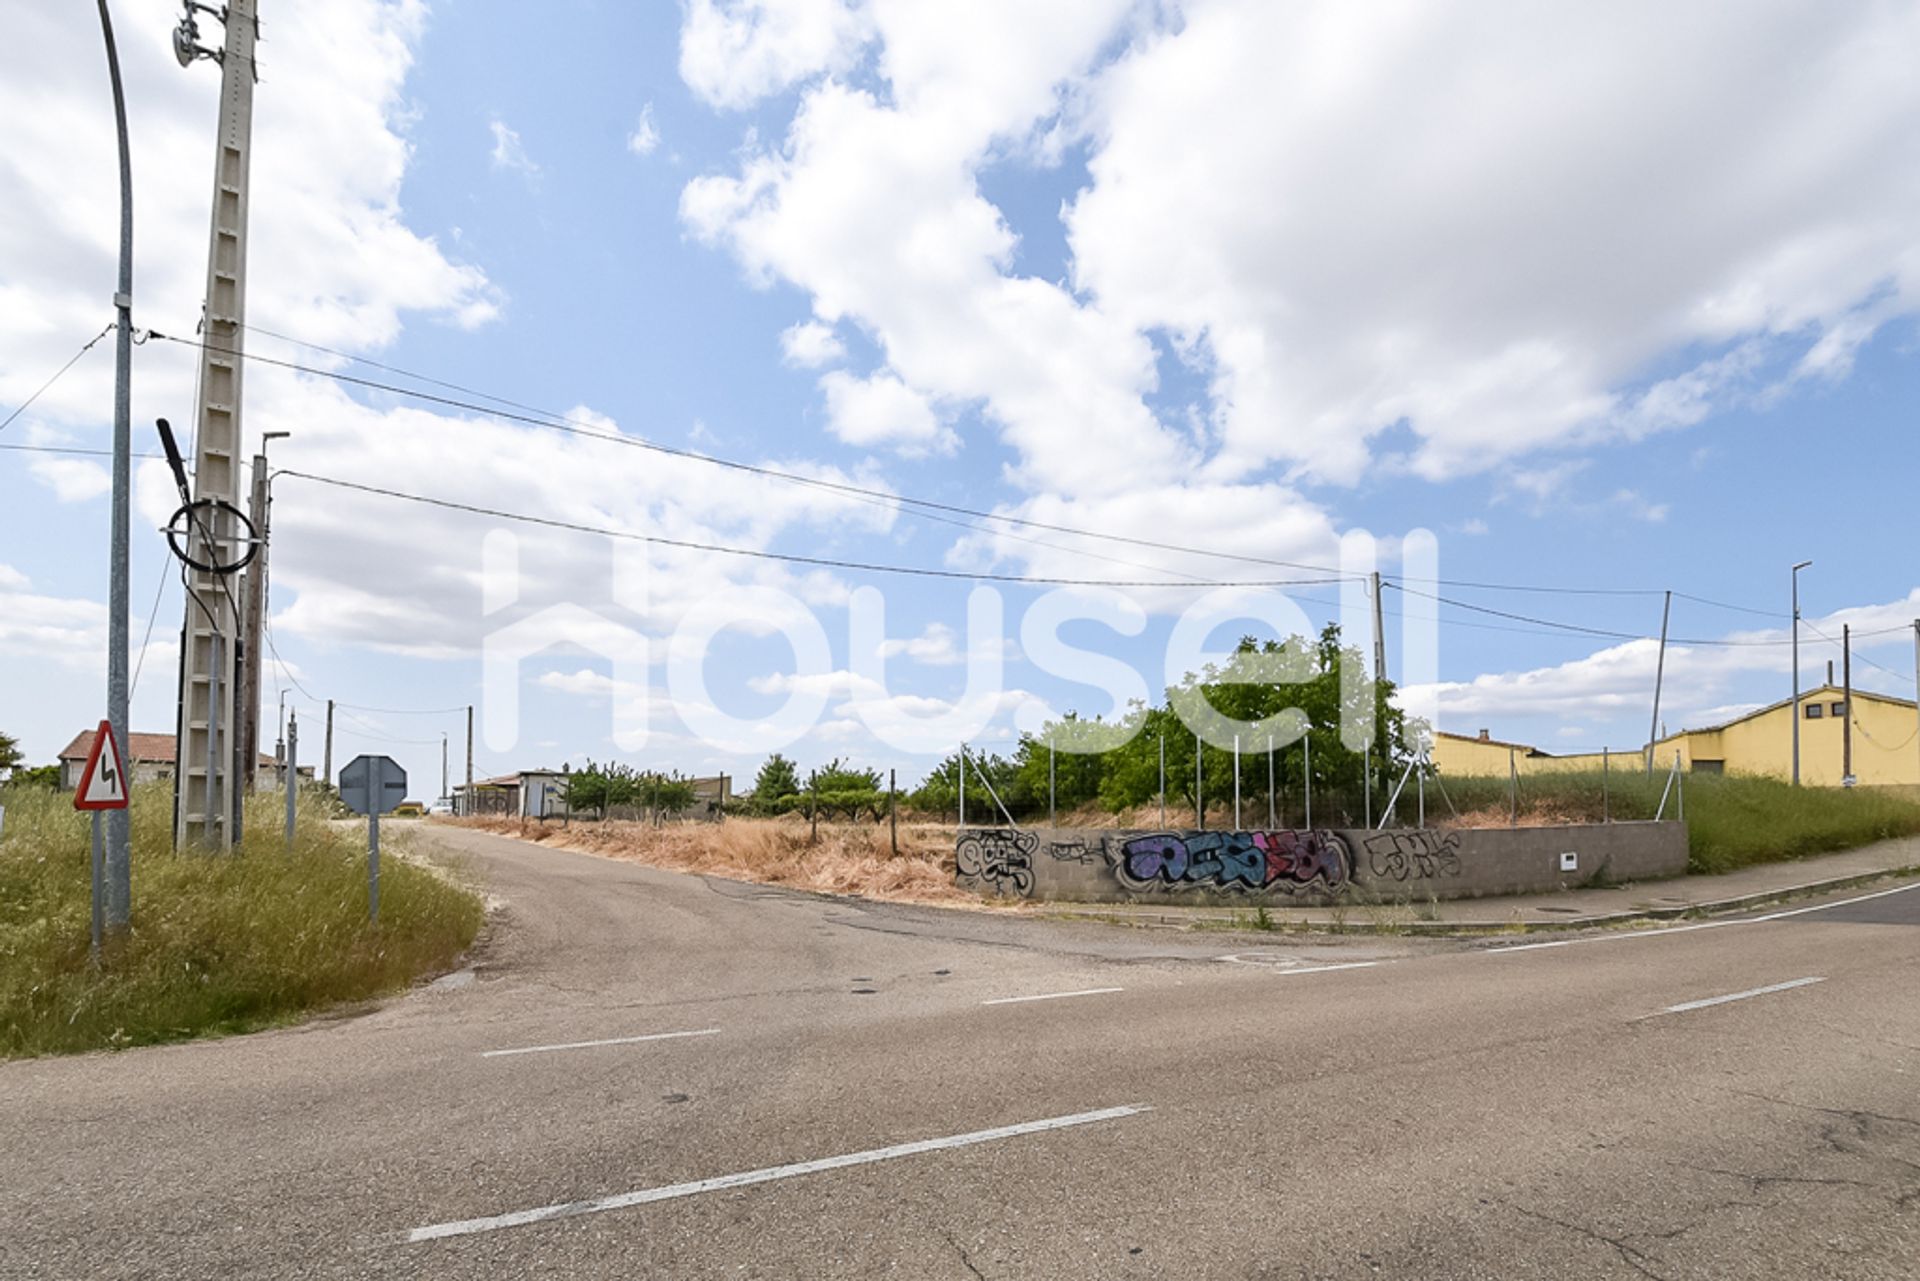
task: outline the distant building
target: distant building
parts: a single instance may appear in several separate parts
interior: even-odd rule
[[[1802,693],[1800,701],[1800,776],[1804,785],[1837,787],[1844,784],[1847,728],[1852,727],[1852,774],[1859,786],[1920,785],[1920,713],[1914,701],[1854,689],[1850,707],[1844,688],[1828,683]],[[1677,752],[1683,768],[1691,772],[1791,778],[1792,771],[1792,698],[1787,698],[1716,725],[1665,735],[1654,745],[1657,765],[1670,766]],[[1600,754],[1554,755],[1528,745],[1497,740],[1484,730],[1476,737],[1436,733],[1431,758],[1443,774],[1467,777],[1507,776],[1511,758],[1525,775],[1600,769]],[[1643,760],[1644,747],[1611,754],[1614,765]]]
[[[567,818],[567,771],[535,769],[475,781],[469,789],[466,785],[455,786],[452,797],[455,814],[517,818]]]
[[[135,784],[174,778],[176,759],[176,739],[172,733],[147,733],[134,731],[128,734],[129,743],[123,744],[124,766]],[[73,790],[77,787],[86,762],[92,750],[96,731],[89,729],[78,734],[59,755],[60,785],[63,790]],[[273,756],[263,754],[258,757],[255,787],[278,787],[278,763]],[[300,766],[297,773],[303,780],[311,782],[314,776],[313,766]]]
[[[517,818],[570,818],[567,802],[568,774],[567,770],[533,769],[475,781],[470,789],[463,784],[452,789],[455,814]],[[730,774],[687,780],[695,796],[690,806],[679,814],[679,818],[718,819],[732,798]],[[621,806],[609,812],[609,817],[639,818],[642,807]]]

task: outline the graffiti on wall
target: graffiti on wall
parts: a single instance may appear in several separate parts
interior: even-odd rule
[[[960,877],[976,880],[982,890],[996,894],[1026,897],[1032,893],[1034,882],[1033,857],[1039,839],[1034,832],[1006,829],[968,830],[962,834],[956,846],[956,869]]]
[[[1336,891],[1349,881],[1351,865],[1348,849],[1339,836],[1329,831],[1270,831],[1156,833],[1124,839],[1110,838],[1108,856],[1118,880],[1131,889],[1167,888],[1295,891],[1309,887]]]
[[[1461,868],[1458,851],[1460,842],[1457,833],[1425,830],[1383,832],[1370,836],[1364,842],[1370,871],[1377,878],[1401,881],[1460,876]]]

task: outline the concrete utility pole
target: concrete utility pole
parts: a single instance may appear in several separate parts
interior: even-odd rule
[[[1842,780],[1843,786],[1852,786],[1854,779],[1852,760],[1851,656],[1850,651],[1850,624],[1843,624],[1843,765]]]
[[[298,746],[297,715],[290,715],[287,728],[286,751],[285,834],[287,848],[290,853],[293,847],[296,824],[296,802],[298,779]]]
[[[466,756],[465,765],[465,802],[463,808],[466,813],[471,814],[473,799],[473,764],[474,758],[473,745],[474,707],[468,704],[467,711]]]
[[[244,572],[241,590],[243,641],[238,650],[239,680],[236,696],[239,709],[239,732],[235,737],[235,771],[241,785],[233,789],[234,840],[242,838],[242,799],[254,791],[259,747],[259,699],[264,655],[263,627],[268,589],[270,502],[267,444],[272,440],[288,436],[287,432],[264,432],[252,463],[249,514],[259,541],[257,553]]]
[[[252,105],[255,79],[256,0],[230,0],[218,14],[225,26],[224,46],[214,54],[195,45],[195,13],[212,11],[190,4],[174,41],[182,65],[210,55],[222,64],[222,78],[199,385],[195,454],[194,499],[237,503],[241,432],[242,381]],[[182,724],[176,771],[178,842],[229,849],[234,835],[228,808],[233,792],[237,607],[222,576],[189,569]],[[232,520],[214,508],[207,515],[212,545],[223,559],[232,559]]]
[[[109,560],[109,635],[107,665],[107,720],[120,749],[131,759],[128,725],[129,685],[128,662],[129,629],[132,291],[132,179],[124,93],[107,0],[97,0],[108,66],[116,121],[120,188],[120,226],[117,286],[114,297],[116,313],[116,357]],[[96,908],[107,931],[122,932],[129,924],[131,898],[130,813],[124,808],[106,812],[103,883]]]
[[[326,705],[326,715],[323,754],[323,781],[330,786],[333,780],[332,762],[334,699],[328,698]]]
[[[1811,559],[1793,565],[1790,574],[1792,587],[1791,606],[1792,723],[1792,751],[1791,780],[1794,787],[1800,784],[1800,732],[1801,712],[1798,632],[1800,617],[1797,587],[1797,572],[1812,565]]]
[[[441,787],[439,795],[440,799],[445,800],[450,799],[449,784],[449,767],[448,763],[449,743],[448,735],[443,732],[442,773]]]
[[[1659,736],[1659,712],[1664,674],[1664,661],[1667,645],[1671,607],[1672,591],[1666,590],[1656,672],[1656,683],[1653,702],[1652,719],[1646,753],[1646,775],[1650,780],[1653,769],[1655,744]]]

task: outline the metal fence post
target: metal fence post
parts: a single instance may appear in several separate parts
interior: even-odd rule
[[[1515,750],[1510,746],[1509,753],[1510,777],[1510,827],[1517,827],[1517,759]]]
[[[1303,736],[1303,773],[1304,819],[1305,829],[1311,833],[1313,827],[1312,804],[1311,742],[1309,733]]]
[[[1277,829],[1277,819],[1275,805],[1275,784],[1274,739],[1270,734],[1267,753],[1269,829]]]
[[[1051,734],[1048,739],[1048,777],[1049,799],[1049,826],[1057,826],[1055,750]]]
[[[897,784],[896,769],[889,769],[888,809],[889,817],[891,852],[896,859],[899,855],[897,833]]]
[[[1194,736],[1195,748],[1195,778],[1196,830],[1205,831],[1203,788],[1203,770],[1202,765],[1203,753],[1202,742],[1197,731]]]
[[[1602,783],[1603,823],[1610,822],[1610,763],[1609,750],[1603,746],[1602,757]]]
[[[1237,733],[1234,737],[1233,758],[1233,800],[1234,830],[1238,831],[1242,828],[1241,813],[1241,800],[1240,739]]]
[[[291,854],[295,838],[297,785],[298,780],[297,731],[297,713],[290,712],[287,731],[287,749],[285,839],[287,850]]]
[[[1371,738],[1363,747],[1363,825],[1368,831],[1372,829],[1371,810]]]

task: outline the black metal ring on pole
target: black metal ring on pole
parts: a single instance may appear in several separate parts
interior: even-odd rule
[[[244,512],[225,500],[203,498],[181,506],[170,518],[165,531],[170,548],[178,559],[197,571],[218,575],[233,574],[248,565],[258,553],[259,541],[256,528]],[[190,538],[197,531],[201,541],[210,546],[213,541],[202,518],[223,511],[231,514],[245,530],[245,553],[231,564],[223,564],[216,560],[201,561],[194,558],[181,544],[181,538]],[[182,517],[186,517],[186,528],[181,528]]]

